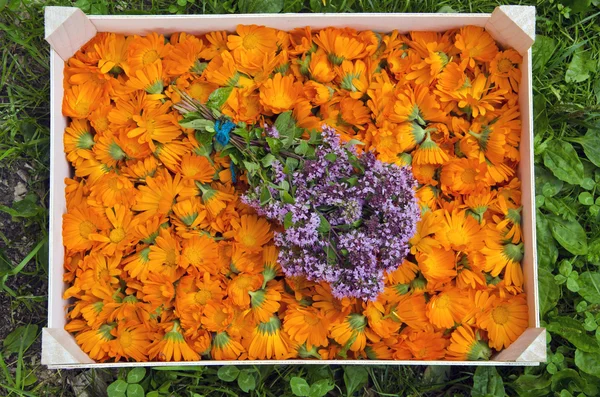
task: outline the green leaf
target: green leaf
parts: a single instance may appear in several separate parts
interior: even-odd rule
[[[593,86],[593,90],[596,98],[596,104],[600,104],[600,78],[596,78]]]
[[[272,153],[276,155],[279,153],[282,148],[283,144],[281,140],[275,138],[267,137],[266,140],[269,147]]]
[[[4,351],[8,353],[19,353],[22,344],[23,351],[25,351],[32,345],[35,340],[37,336],[38,330],[38,326],[34,324],[29,324],[25,326],[20,326],[15,329],[4,339],[3,344]]]
[[[107,391],[108,397],[125,397],[127,392],[128,384],[124,380],[118,379],[112,383],[108,386]]]
[[[564,182],[555,177],[548,169],[541,165],[536,165],[534,170],[535,176],[535,185],[536,191],[541,192],[546,197],[552,197],[558,194],[561,190],[563,188]]]
[[[268,187],[264,186],[261,191],[260,200],[260,205],[263,206],[267,204],[271,199],[272,198],[270,190],[269,191]]]
[[[288,112],[281,113],[277,118],[274,125],[279,132],[280,136],[279,140],[280,140],[282,144],[282,148],[286,149],[291,147],[293,145],[298,128],[297,127],[291,111],[286,111]]]
[[[239,375],[240,371],[237,367],[233,366],[222,366],[224,367],[220,367],[217,373],[218,378],[226,382],[232,382],[237,379],[238,375]]]
[[[473,387],[471,393],[471,397],[505,396],[506,395],[503,382],[495,367],[487,366],[481,366],[476,369],[473,378]]]
[[[575,220],[564,220],[554,215],[551,215],[546,218],[548,218],[553,237],[557,240],[559,244],[572,254],[577,255],[586,255],[588,250],[586,233],[582,226]]]
[[[146,397],[160,397],[160,395],[158,391],[151,391],[146,394]]]
[[[130,371],[127,375],[127,382],[131,384],[141,382],[144,377],[146,373],[146,369],[142,367],[138,367],[130,370]]]
[[[582,82],[586,80],[590,77],[590,73],[595,72],[595,61],[590,58],[589,52],[576,51],[574,54],[565,74],[565,81],[568,83],[578,83]]]
[[[578,279],[579,289],[578,293],[589,303],[600,304],[600,273],[587,271],[580,274]]]
[[[585,13],[589,8],[592,3],[592,0],[561,0],[561,4],[565,6],[570,8],[572,13],[574,14],[581,13]]]
[[[366,384],[368,380],[368,374],[367,370],[362,366],[358,366],[350,365],[348,366],[344,366],[344,381],[347,391],[346,396],[352,396],[354,392],[358,390]]]
[[[533,58],[533,62],[532,67],[533,71],[538,71],[543,68],[546,64],[551,58],[556,48],[556,41],[552,38],[545,36],[540,35],[536,35],[535,42],[532,48]]]
[[[552,390],[556,392],[568,388],[571,384],[576,385],[579,390],[581,390],[586,386],[587,382],[581,378],[578,372],[570,368],[566,368],[554,374],[551,379],[552,383]]]
[[[256,163],[249,161],[244,160],[243,163],[245,170],[247,170],[249,174],[253,175],[260,170],[260,166]]]
[[[305,156],[307,154],[310,147],[307,141],[303,140],[300,143],[294,150],[295,153],[301,156]]]
[[[317,230],[322,233],[326,233],[330,231],[331,230],[331,226],[330,224],[325,217],[321,214],[319,214],[320,223],[318,228]]]
[[[293,224],[292,219],[292,212],[289,212],[285,215],[283,224],[285,229],[286,229],[290,228]]]
[[[127,388],[127,397],[144,397],[145,395],[144,390],[142,386],[138,384],[129,384]]]
[[[577,348],[583,351],[593,353],[600,353],[600,347],[597,341],[587,333],[580,322],[568,317],[561,316],[553,319],[551,321],[546,327],[549,332],[558,335],[567,340]]]
[[[333,163],[334,162],[337,160],[337,155],[336,155],[333,153],[328,153],[325,157],[327,160]]]
[[[343,146],[348,149],[354,146],[363,146],[366,144],[361,141],[356,139],[351,139]]]
[[[569,143],[553,139],[548,142],[548,143],[543,155],[544,165],[550,169],[556,177],[568,183],[579,185],[582,181],[582,176],[584,172],[583,166],[573,146]]]
[[[179,123],[182,127],[196,130],[205,131],[207,127],[212,127],[214,130],[214,121],[207,120],[202,118],[188,119],[185,118],[181,120],[180,119]]]
[[[309,385],[305,379],[298,377],[292,377],[290,381],[290,385],[293,393],[297,396],[303,397],[307,397],[310,395],[310,391],[311,389]]]
[[[547,397],[550,393],[550,389],[551,381],[546,374],[540,375],[523,374],[514,381],[513,385],[519,396],[536,397]]]
[[[268,153],[261,159],[261,163],[264,169],[265,168],[270,167],[276,159],[276,158],[273,154],[269,153]]]
[[[34,217],[44,211],[38,206],[37,201],[37,195],[34,193],[28,193],[23,200],[16,201],[13,203],[12,208],[0,204],[0,211],[5,212],[12,216],[14,218],[29,218]]]
[[[600,129],[594,129],[590,128],[583,137],[576,138],[572,138],[571,140],[580,144],[582,147],[586,156],[592,163],[598,167],[600,167]]]
[[[247,393],[251,390],[254,390],[256,386],[256,382],[254,377],[252,373],[250,371],[252,370],[243,370],[239,372],[238,380],[237,378],[238,385],[243,391]]]
[[[588,192],[581,192],[578,197],[579,202],[584,205],[589,206],[594,204],[594,197]]]
[[[241,13],[246,13],[250,14],[255,13],[278,13],[282,11],[284,4],[284,0],[240,0],[238,4]]]
[[[293,197],[289,192],[285,191],[281,191],[280,194],[282,201],[287,204],[293,204],[295,203],[295,199]]]
[[[285,163],[286,163],[284,171],[288,174],[290,174],[299,167],[299,160],[296,159],[291,157],[287,157]]]
[[[228,99],[234,87],[230,86],[228,87],[221,87],[217,89],[210,94],[206,105],[210,108],[216,110],[220,110],[224,104]]]
[[[560,287],[554,282],[554,278],[551,272],[544,268],[538,268],[538,277],[540,313],[542,317],[549,311],[556,307],[560,294]]]
[[[577,367],[582,371],[588,374],[593,376],[600,377],[600,355],[596,353],[591,353],[587,352],[577,349],[575,352],[574,360]]]
[[[549,222],[545,215],[538,211],[537,210],[536,219],[536,233],[537,239],[538,261],[539,267],[549,269],[554,266],[558,257],[558,250],[551,232]]]
[[[320,379],[320,380],[312,384],[310,388],[309,397],[322,397],[335,388],[335,384],[333,383],[331,379]]]

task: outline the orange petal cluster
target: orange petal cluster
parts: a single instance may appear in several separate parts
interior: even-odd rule
[[[66,182],[67,213],[63,216],[63,241],[66,249],[64,280],[70,285],[63,295],[69,302],[66,328],[85,352],[96,361],[121,360],[156,361],[315,358],[450,360],[484,359],[510,345],[528,326],[527,305],[523,290],[521,212],[521,187],[517,174],[521,125],[518,103],[521,57],[514,49],[501,50],[483,28],[471,26],[445,32],[384,33],[334,28],[312,31],[309,27],[286,32],[264,26],[238,26],[235,32],[211,32],[201,36],[186,34],[134,36],[100,33],[83,47],[65,64],[63,114],[71,119],[64,135],[65,153],[75,172]],[[233,183],[228,158],[203,152],[192,131],[178,125],[182,117],[172,106],[180,100],[178,89],[205,103],[218,88],[229,93],[220,111],[235,122],[269,125],[279,113],[291,111],[299,127],[317,130],[324,122],[335,128],[344,140],[359,139],[383,161],[411,165],[417,181],[422,214],[408,259],[386,277],[385,292],[374,302],[334,298],[328,285],[282,276],[272,235],[280,228],[259,217],[239,199],[247,187],[243,176]]]

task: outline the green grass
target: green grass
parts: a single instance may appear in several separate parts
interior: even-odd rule
[[[48,47],[43,40],[43,5],[73,5],[69,1],[0,0],[0,161],[3,167],[26,168],[29,175],[26,199],[10,207],[0,206],[0,211],[12,220],[12,225],[26,231],[25,253],[19,237],[0,229],[0,298],[8,310],[0,321],[14,333],[0,345],[0,395],[13,396],[75,395],[65,380],[80,376],[90,380],[91,396],[106,393],[106,383],[110,396],[118,396],[120,388],[146,392],[148,396],[235,396],[247,393],[258,396],[324,395],[396,396],[447,395],[595,396],[600,394],[600,271],[600,123],[600,8],[598,0],[515,1],[511,3],[537,5],[537,39],[534,49],[534,65],[536,182],[540,263],[540,288],[543,325],[551,330],[548,347],[549,363],[538,367],[524,368],[424,367],[267,366],[263,367],[186,368],[141,370],[70,372],[47,371],[39,365],[39,329],[45,325],[47,265],[47,215],[49,126],[49,70]],[[174,13],[303,12],[491,12],[496,5],[509,3],[504,1],[414,0],[205,0],[170,1],[158,0],[79,0],[75,3],[87,13],[125,13],[164,14]]]

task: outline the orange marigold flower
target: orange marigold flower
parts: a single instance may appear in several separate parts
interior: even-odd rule
[[[260,102],[265,109],[277,114],[284,112],[293,108],[296,103],[302,96],[302,84],[295,81],[294,77],[290,75],[284,77],[281,73],[276,73],[273,78],[267,80],[260,88]]]
[[[482,315],[479,323],[482,328],[488,331],[491,347],[497,350],[510,346],[527,328],[529,324],[528,319],[529,317],[527,304],[524,293],[516,296],[503,299],[495,299]]]
[[[75,337],[76,342],[81,346],[82,350],[90,356],[94,360],[103,361],[108,358],[109,342],[116,338],[112,335],[112,331],[116,325],[105,324],[94,330],[86,330],[78,333]]]
[[[131,40],[120,34],[109,33],[103,37],[103,39],[94,45],[94,47],[100,58],[98,64],[102,73],[111,73],[118,74],[124,71],[127,74],[129,74],[129,66],[127,62],[128,58],[128,47]]]
[[[75,85],[65,91],[63,100],[62,111],[63,115],[76,119],[80,119],[87,118],[93,110],[107,103],[108,97],[104,93],[101,86],[93,82],[87,82],[81,85]]]
[[[480,331],[476,329],[475,330],[467,324],[463,324],[454,330],[451,335],[450,344],[447,349],[446,359],[457,361],[474,361],[481,360],[488,361],[492,353],[488,344],[483,338]]]
[[[165,39],[163,35],[159,35],[155,31],[145,36],[139,36],[135,35],[131,41],[128,48],[128,63],[132,71],[144,68],[164,58],[171,51],[171,45],[165,43]]]
[[[148,356],[151,360],[156,358],[161,361],[197,361],[200,357],[190,346],[181,332],[181,329],[178,321],[174,321],[171,325],[167,327],[168,331],[161,338],[154,341],[148,350]]]
[[[450,328],[454,327],[455,323],[460,324],[464,321],[472,309],[473,304],[463,290],[454,287],[443,290],[437,294],[431,297],[427,305],[427,315],[433,325],[439,328]]]
[[[291,340],[299,344],[306,344],[306,349],[311,350],[313,346],[320,347],[326,347],[329,343],[328,336],[329,322],[321,311],[312,306],[306,307],[295,305],[290,305],[286,311],[283,325],[284,329],[290,336]]]
[[[248,357],[251,359],[286,359],[292,351],[291,344],[287,335],[281,329],[281,320],[276,316],[271,316],[267,321],[261,322],[254,328],[248,349]]]
[[[493,60],[498,52],[498,48],[493,38],[482,27],[474,26],[467,26],[462,28],[461,28],[455,39],[455,46],[460,50],[461,59],[468,60],[468,63],[471,68],[475,67],[475,61],[484,62],[489,62]]]
[[[148,349],[151,343],[150,340],[150,333],[144,324],[132,325],[127,325],[124,323],[119,323],[117,327],[112,329],[111,333],[115,338],[108,343],[110,354],[117,362],[123,357],[128,358],[132,358],[137,361],[142,362],[147,360]]]
[[[234,50],[252,52],[257,52],[263,54],[273,52],[277,49],[276,38],[276,33],[275,29],[256,25],[238,25],[236,29],[236,35],[229,35],[227,38],[227,45],[230,50]]]
[[[442,332],[420,331],[414,331],[409,333],[405,343],[412,354],[414,359],[421,360],[438,360],[443,359],[446,353],[446,348],[448,344],[448,340],[444,338]]]
[[[63,243],[68,251],[81,251],[88,250],[93,247],[95,243],[91,236],[96,233],[106,231],[109,227],[108,221],[103,214],[100,214],[93,209],[86,205],[82,205],[77,207],[63,215]]]

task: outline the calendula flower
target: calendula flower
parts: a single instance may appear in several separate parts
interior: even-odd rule
[[[202,317],[202,325],[208,330],[212,332],[222,332],[227,329],[233,320],[234,314],[234,309],[232,305],[226,301],[222,302],[213,302],[209,301],[203,308]]]
[[[329,322],[321,311],[313,307],[292,306],[287,309],[283,325],[286,332],[290,335],[290,339],[296,343],[301,344],[305,344],[307,349],[311,350],[313,346],[319,347],[321,346],[325,347],[329,345],[328,334]]]
[[[291,353],[291,345],[286,334],[282,332],[280,319],[276,316],[271,316],[267,321],[258,323],[256,327],[254,328],[248,349],[248,357],[251,359],[284,359]]]
[[[271,284],[265,288],[254,291],[249,291],[248,293],[251,297],[250,308],[251,306],[251,312],[257,322],[267,321],[272,315],[276,314],[280,306],[281,294],[276,285]]]
[[[215,334],[213,338],[211,352],[212,357],[217,360],[236,360],[245,350],[243,346],[239,342],[234,340],[225,332],[220,332]]]
[[[171,211],[175,197],[180,193],[183,188],[180,175],[178,174],[173,178],[169,172],[162,172],[153,178],[149,177],[146,178],[146,185],[139,185],[136,200],[136,204],[131,207],[135,211],[141,211],[144,215],[144,219],[148,219],[153,216],[158,215],[166,215]]]
[[[112,331],[116,325],[105,324],[94,330],[88,330],[78,333],[75,337],[75,339],[85,353],[87,353],[92,359],[101,361],[107,357],[109,348],[108,343],[116,338],[112,335]]]
[[[330,61],[335,65],[341,65],[344,60],[353,60],[362,56],[366,48],[365,44],[355,37],[354,32],[349,29],[344,30],[333,28],[328,28],[320,31],[313,39],[316,44],[326,52]]]
[[[251,300],[251,296],[250,292],[256,291],[261,288],[263,282],[262,275],[244,274],[239,274],[230,281],[227,291],[233,302],[240,307],[249,307]]]
[[[175,76],[194,71],[200,57],[203,47],[203,42],[195,36],[184,33],[171,35],[171,48],[166,54],[164,60],[165,73],[170,76]]]
[[[118,74],[122,72],[129,74],[129,67],[127,63],[128,57],[128,48],[130,40],[120,34],[108,33],[103,39],[94,45],[94,47],[100,58],[98,64],[102,73],[111,73]]]
[[[456,36],[455,46],[459,49],[460,53],[461,59],[468,60],[468,64],[472,69],[475,65],[475,61],[486,62],[492,61],[498,53],[498,48],[492,37],[481,27],[473,26],[467,26],[460,29],[459,33]]]
[[[142,68],[135,71],[135,75],[130,77],[126,84],[126,86],[133,90],[143,90],[150,95],[148,95],[148,99],[153,100],[159,100],[165,98],[163,91],[165,85],[163,77],[163,70],[161,62],[154,62]]]
[[[420,269],[423,275],[427,280],[440,283],[446,283],[456,276],[456,261],[455,252],[452,250],[441,248],[431,248],[428,253],[423,253],[419,252],[415,255]]]
[[[147,142],[153,150],[156,146],[154,142],[167,143],[177,138],[182,132],[173,113],[169,113],[170,103],[165,103],[164,105],[152,108],[147,108],[142,111],[141,115],[135,115],[131,117],[137,124],[137,128],[130,130],[127,134],[128,137],[137,137],[139,142]]]
[[[258,250],[272,238],[272,233],[270,229],[270,226],[266,219],[251,215],[243,215],[238,224],[237,220],[234,224],[234,238],[245,250],[252,251]]]
[[[354,352],[363,350],[365,348],[367,339],[365,331],[367,324],[367,320],[365,316],[357,313],[351,313],[341,323],[333,325],[330,332],[331,338],[335,340],[339,344]]]
[[[463,324],[453,331],[451,337],[446,358],[450,360],[465,361],[463,360],[474,361],[481,360],[488,361],[492,352],[487,342],[483,339],[479,330],[473,328],[467,324]]]
[[[134,36],[129,45],[128,50],[129,52],[127,61],[132,71],[137,71],[157,62],[164,58],[171,50],[171,46],[167,43],[165,43],[165,39],[163,35],[159,35],[155,31],[145,36]]]
[[[145,325],[141,324],[128,326],[121,322],[118,326],[111,331],[112,334],[115,338],[109,342],[110,355],[114,357],[117,361],[122,357],[130,357],[141,362],[147,360],[147,355],[148,349],[151,343],[149,332]]]
[[[260,88],[260,102],[265,109],[277,114],[284,112],[293,108],[297,101],[301,98],[302,92],[301,84],[295,80],[293,75],[283,76],[279,73],[276,73],[272,79],[268,79]]]
[[[408,337],[405,342],[406,345],[412,354],[413,358],[419,360],[438,360],[443,359],[446,353],[446,347],[448,344],[447,340],[443,338],[442,333],[426,331],[414,331],[408,333]]]
[[[99,232],[108,230],[109,225],[105,217],[86,205],[74,209],[63,215],[63,242],[67,250],[82,251],[90,249],[96,243],[90,236]]]
[[[242,25],[238,25],[236,29],[236,34],[234,34],[227,36],[227,45],[230,50],[236,51],[257,52],[261,54],[265,54],[276,50],[276,32],[274,29],[262,26],[252,25],[246,26]]]
[[[443,164],[449,160],[448,154],[436,143],[432,140],[429,132],[427,132],[425,139],[419,146],[415,151],[413,155],[413,163],[417,165],[432,165]]]
[[[439,328],[450,328],[454,327],[455,323],[460,324],[465,320],[467,315],[471,310],[472,304],[469,300],[467,295],[461,290],[457,288],[449,288],[442,291],[436,295],[432,296],[427,304],[427,315],[433,325]]]
[[[174,321],[170,326],[166,328],[168,330],[161,338],[154,341],[148,350],[148,355],[151,359],[156,358],[161,361],[195,361],[199,360],[199,356],[188,344],[182,333],[178,321]]]
[[[521,71],[519,67],[522,61],[521,55],[516,51],[512,49],[509,49],[505,51],[499,52],[491,62],[490,67],[492,82],[496,84],[500,89],[511,90],[517,94],[519,91],[519,85],[521,77]]]
[[[516,296],[503,299],[495,299],[482,315],[479,321],[479,325],[488,332],[491,347],[497,350],[510,346],[528,326],[528,311],[525,296],[521,294]]]
[[[215,275],[218,271],[216,266],[217,262],[217,244],[211,237],[204,235],[199,236],[193,236],[183,241],[182,246],[180,266],[187,269],[189,265],[201,271],[209,272]]]
[[[484,247],[483,235],[479,223],[472,217],[467,215],[465,211],[457,211],[455,210],[451,212],[445,211],[441,220],[441,227],[435,234],[436,240],[446,249],[452,249],[456,251],[478,251]]]
[[[498,230],[488,228],[486,231],[485,247],[480,250],[485,257],[485,271],[489,272],[494,277],[498,276],[504,269],[504,280],[509,285],[523,286],[523,273],[520,262],[523,258],[523,243],[516,244],[510,243],[503,243],[503,238]]]
[[[139,219],[133,219],[133,215],[127,207],[116,203],[113,208],[107,208],[105,212],[108,220],[111,224],[108,235],[98,234],[92,234],[89,238],[99,242],[98,249],[107,255],[112,255],[116,252],[128,251],[136,242],[135,237],[135,229]]]
[[[64,139],[64,150],[67,155],[67,159],[75,166],[79,165],[85,159],[90,159],[93,155],[91,150],[95,144],[94,135],[87,120],[83,119],[74,119],[65,130]]]
[[[159,235],[156,239],[154,244],[150,246],[150,251],[148,255],[149,261],[148,266],[149,270],[155,273],[161,274],[170,279],[174,277],[181,259],[181,246],[178,240],[166,229],[161,229]]]
[[[63,115],[76,119],[83,119],[89,116],[91,112],[106,102],[107,98],[104,94],[101,86],[93,82],[87,82],[81,85],[75,85],[65,91],[62,109]]]

